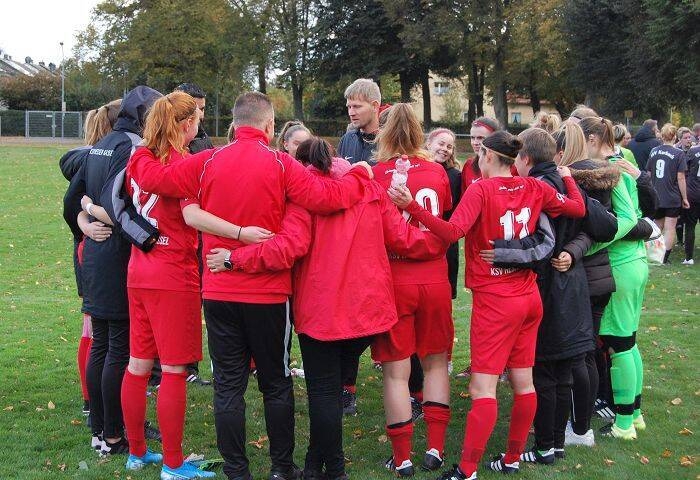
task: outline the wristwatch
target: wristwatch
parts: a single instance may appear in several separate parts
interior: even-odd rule
[[[233,268],[233,266],[231,262],[231,252],[229,251],[225,258],[223,263],[224,267],[228,270],[232,270]]]

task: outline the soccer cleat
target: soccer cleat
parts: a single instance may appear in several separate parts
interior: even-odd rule
[[[566,456],[564,448],[555,448],[554,450],[554,454],[556,459],[564,459]]]
[[[528,463],[535,463],[547,465],[552,465],[555,461],[555,449],[553,448],[543,451],[539,451],[534,447],[529,451],[525,452],[520,455],[520,461]]]
[[[608,403],[608,402],[602,399],[596,399],[594,406],[594,413],[600,417],[607,421],[614,421],[615,416],[614,412]]]
[[[469,378],[471,375],[471,365],[470,365],[465,369],[456,374],[456,378]]]
[[[199,478],[212,478],[217,475],[213,472],[205,471],[198,468],[190,462],[185,462],[179,467],[174,469],[167,466],[163,465],[160,476],[161,480],[187,480]]]
[[[292,465],[290,469],[285,472],[277,470],[272,470],[269,476],[269,480],[300,480],[303,474],[302,470],[297,467],[296,465]]]
[[[646,424],[642,414],[639,415],[639,416],[633,419],[633,425],[636,431],[642,431],[646,430]]]
[[[102,435],[97,434],[99,435],[93,435],[91,439],[91,447],[98,452],[101,451],[104,441]]]
[[[191,373],[186,379],[187,383],[195,384],[201,386],[207,386],[211,385],[211,381],[204,380],[204,379],[200,377],[198,373]]]
[[[413,397],[411,397],[411,405],[412,417],[412,421],[415,422],[420,419],[423,418],[423,409],[422,405],[418,400]]]
[[[374,369],[380,372],[384,371],[383,370],[383,366],[381,362],[374,361],[373,364]]]
[[[619,427],[614,423],[607,425],[603,426],[599,431],[602,436],[609,437],[617,438],[625,440],[636,440],[637,436],[635,426],[633,425],[629,428],[625,430]]]
[[[307,470],[305,469],[302,474],[302,479],[305,480],[327,480],[327,479],[326,475],[322,472],[317,470]]]
[[[519,469],[519,462],[517,461],[509,464],[505,463],[504,459],[505,455],[501,454],[494,457],[493,460],[484,464],[487,469],[505,474],[511,474],[518,473]]]
[[[100,456],[116,455],[125,454],[129,453],[129,447],[128,440],[123,436],[120,440],[114,443],[111,443],[105,440],[102,445],[100,452]]]
[[[394,472],[397,477],[401,478],[414,476],[415,470],[411,461],[409,460],[404,460],[401,465],[396,466],[393,456],[386,461],[385,466],[390,471]]]
[[[508,370],[505,370],[499,377],[499,382],[503,383],[507,383],[509,381],[509,377]]]
[[[472,473],[472,475],[468,477],[460,470],[458,465],[454,464],[451,469],[446,471],[439,477],[435,480],[477,480],[477,475],[476,471]]]
[[[88,416],[90,412],[90,405],[88,400],[84,400],[82,409],[82,413],[84,416]]]
[[[571,429],[566,429],[565,436],[565,445],[570,446],[580,446],[593,447],[595,443],[594,433],[592,429],[589,429],[586,433],[581,435],[577,434]]]
[[[683,265],[694,265],[694,260],[692,259],[684,259],[682,262]]]
[[[357,411],[357,405],[356,394],[351,392],[344,388],[342,392],[343,414],[346,416],[356,416],[358,412]]]
[[[138,456],[130,454],[127,460],[125,467],[128,470],[138,470],[142,469],[145,465],[152,464],[161,463],[163,458],[162,454],[151,452],[150,450],[146,450],[146,453],[142,456]]]
[[[162,438],[161,433],[159,429],[151,425],[150,421],[145,421],[144,426],[144,435],[145,439],[150,440],[161,442]]]
[[[427,451],[426,451],[423,462],[421,466],[422,469],[428,471],[434,471],[440,469],[444,464],[444,459],[440,456],[440,452],[433,448]]]

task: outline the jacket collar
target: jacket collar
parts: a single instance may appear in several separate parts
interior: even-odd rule
[[[527,175],[533,177],[538,177],[543,176],[550,175],[557,172],[557,165],[553,162],[545,162],[534,165]]]
[[[269,140],[265,132],[254,127],[246,126],[242,126],[235,129],[235,140],[245,140],[260,141],[264,143],[265,145],[269,145]]]

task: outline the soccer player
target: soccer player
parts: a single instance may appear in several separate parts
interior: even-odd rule
[[[686,214],[685,233],[685,239],[684,243],[685,253],[684,265],[694,265],[693,255],[695,243],[695,228],[700,216],[700,173],[699,169],[700,159],[700,146],[694,146],[687,152],[687,163],[688,167],[687,174],[687,195],[690,207]]]
[[[454,332],[452,317],[451,291],[444,252],[432,259],[418,262],[390,250],[389,255],[399,320],[387,333],[377,337],[372,346],[372,359],[382,362],[387,435],[392,443],[393,454],[386,463],[386,467],[401,477],[412,476],[415,471],[410,457],[413,431],[412,412],[408,382],[411,370],[410,356],[417,354],[424,371],[423,412],[428,431],[427,447],[423,462],[424,469],[435,470],[443,465],[445,434],[450,417],[449,396],[448,353],[453,342]],[[398,103],[392,106],[385,125],[378,135],[377,165],[373,168],[376,180],[386,189],[391,185],[397,159],[405,155],[410,163],[406,185],[422,204],[429,208],[434,215],[441,216],[452,207],[450,184],[444,168],[430,158],[430,154],[424,148],[424,134],[410,104]],[[404,212],[404,217],[415,226],[420,225]]]
[[[661,128],[661,137],[664,143],[652,149],[646,164],[646,170],[652,174],[652,183],[659,197],[658,209],[654,218],[658,226],[662,228],[666,247],[666,252],[664,258],[664,264],[669,263],[669,258],[676,239],[676,224],[682,210],[690,207],[687,196],[686,179],[687,164],[685,153],[674,146],[676,138],[676,127],[668,122]]]
[[[347,87],[344,93],[347,108],[352,127],[341,137],[338,147],[338,155],[352,163],[363,161],[373,162],[372,158],[376,147],[375,138],[379,129],[379,116],[381,101],[381,93],[378,85],[371,79],[359,78]]]
[[[278,150],[287,153],[296,159],[296,150],[301,143],[311,138],[311,133],[307,127],[301,122],[296,120],[286,122],[282,129],[278,138],[277,146]]]
[[[466,160],[462,172],[462,194],[472,184],[481,179],[481,173],[479,167],[478,157],[482,141],[495,132],[500,130],[500,126],[497,120],[489,117],[479,117],[472,122],[470,130],[470,141],[474,156]]]
[[[566,167],[559,169],[569,193],[566,198],[548,185],[533,178],[512,177],[511,170],[522,144],[518,138],[506,132],[499,131],[483,140],[479,155],[480,170],[484,179],[469,186],[448,223],[435,216],[414,201],[406,188],[390,189],[390,195],[397,204],[445,241],[452,242],[467,235],[466,249],[467,285],[473,292],[473,307],[470,331],[472,374],[469,388],[473,403],[469,413],[460,464],[441,475],[440,480],[454,480],[477,479],[476,469],[497,419],[496,388],[499,374],[507,367],[514,397],[507,451],[486,465],[491,470],[513,473],[519,469],[519,462],[536,409],[536,396],[532,380],[537,330],[542,316],[542,306],[533,271],[527,269],[499,268],[486,263],[479,255],[480,251],[490,249],[492,240],[520,237],[534,231],[541,210],[553,217],[562,214],[582,218],[586,212],[583,201]]]
[[[610,376],[616,414],[614,423],[601,428],[601,434],[627,440],[636,439],[636,430],[644,430],[646,426],[641,411],[641,395],[643,383],[643,364],[636,342],[636,333],[638,329],[645,287],[648,277],[648,267],[645,247],[642,239],[628,240],[624,238],[641,217],[637,184],[634,178],[642,175],[639,170],[630,168],[630,174],[624,173],[612,193],[612,205],[618,219],[618,231],[612,242],[595,243],[589,251],[589,255],[607,247],[616,287],[602,316],[599,334],[604,348],[609,354],[611,361]],[[579,123],[586,137],[589,158],[612,161],[624,168],[632,167],[629,163],[615,156],[613,127],[609,120],[598,117],[587,117]]]
[[[287,299],[291,292],[290,271],[249,274],[236,270],[215,274],[205,269],[203,277],[204,308],[210,354],[214,367],[214,409],[218,448],[224,460],[224,472],[230,479],[252,479],[245,451],[245,395],[251,354],[256,360],[258,386],[263,395],[271,461],[270,480],[298,479],[299,469],[293,464],[294,434],[294,402],[291,379],[286,361],[290,326]],[[232,223],[258,225],[273,232],[279,229],[287,199],[315,212],[328,213],[352,206],[363,197],[372,170],[362,161],[339,180],[321,178],[313,175],[289,155],[271,149],[268,145],[274,134],[274,110],[268,97],[255,91],[238,96],[233,109],[236,128],[234,142],[218,150],[203,152],[166,166],[136,151],[135,157],[143,155],[140,189],[156,194],[185,198],[198,198],[202,209]],[[203,238],[205,253],[217,247],[232,250],[243,245],[238,239],[227,239],[205,232]]]
[[[203,128],[202,121],[204,119],[206,103],[206,96],[204,91],[197,85],[193,83],[184,83],[177,86],[174,90],[186,93],[193,97],[197,106],[197,112],[199,116],[199,127],[196,135],[189,143],[187,147],[189,153],[194,154],[201,152],[201,151],[213,148],[211,140]]]

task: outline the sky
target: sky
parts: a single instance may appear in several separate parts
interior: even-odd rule
[[[0,48],[4,54],[9,54],[15,60],[23,61],[29,55],[36,64],[40,61],[53,62],[58,65],[61,61],[61,48],[59,43],[63,40],[66,59],[70,57],[75,43],[75,34],[88,25],[92,8],[97,4],[99,0],[3,0],[0,4]]]

